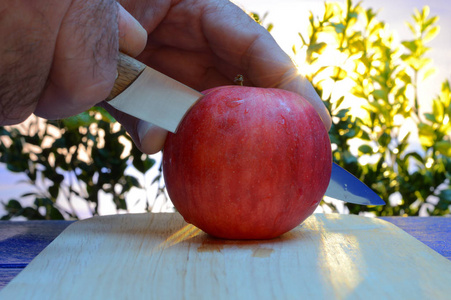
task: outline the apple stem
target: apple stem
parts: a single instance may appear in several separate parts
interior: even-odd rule
[[[243,86],[244,84],[243,85],[244,81],[244,76],[240,74],[239,74],[235,77],[234,82],[236,84],[240,84],[238,85]]]

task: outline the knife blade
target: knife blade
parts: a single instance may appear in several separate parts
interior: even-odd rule
[[[189,110],[203,95],[197,91],[157,71],[126,55],[121,53],[119,57],[118,68],[118,75],[113,89],[106,101],[116,109],[172,132],[176,133],[179,124]],[[337,164],[333,163],[330,182],[325,195],[329,197],[351,203],[363,205],[385,205],[384,201],[373,191],[362,182]]]
[[[350,203],[364,205],[385,205],[384,200],[379,197],[374,191],[353,175],[346,170],[335,163],[333,163],[332,168],[331,178],[327,189],[325,195],[329,197]]]
[[[179,124],[185,115],[189,110],[203,95],[197,91],[161,73],[122,53],[119,55],[118,68],[118,74],[112,91],[106,100],[110,105],[119,110],[133,116],[158,126],[175,134]]]

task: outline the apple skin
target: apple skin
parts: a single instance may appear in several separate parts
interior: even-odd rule
[[[299,225],[312,214],[320,202],[329,184],[332,163],[331,146],[328,134],[318,114],[310,103],[298,94],[279,89],[245,87],[239,86],[225,86],[204,91],[205,95],[187,114],[180,124],[177,133],[168,135],[163,151],[163,170],[165,182],[169,196],[175,207],[188,223],[192,224],[213,236],[228,239],[269,239],[277,237]]]

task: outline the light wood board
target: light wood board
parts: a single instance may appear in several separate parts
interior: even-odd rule
[[[451,262],[392,224],[381,220],[350,215],[316,214],[307,219],[302,225],[277,239],[265,241],[232,241],[216,239],[185,223],[179,214],[136,214],[98,217],[73,223],[27,266],[0,294],[0,299],[348,299],[451,299]]]

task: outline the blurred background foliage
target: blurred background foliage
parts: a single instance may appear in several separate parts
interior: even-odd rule
[[[299,69],[311,81],[332,115],[333,123],[330,133],[334,161],[355,175],[379,194],[387,202],[385,206],[369,207],[345,203],[344,212],[353,214],[368,213],[378,216],[405,215],[448,215],[451,202],[451,94],[449,81],[443,82],[442,89],[425,104],[417,97],[422,82],[434,72],[426,44],[439,33],[438,16],[430,16],[428,7],[415,11],[407,24],[412,34],[410,39],[398,41],[385,23],[378,20],[374,9],[365,9],[349,0],[345,4],[327,1],[322,17],[310,14],[308,36],[299,35],[300,42],[293,46],[293,55],[300,64]],[[124,130],[102,109],[94,108],[77,116],[59,121],[48,121],[32,117],[25,123],[15,126],[0,127],[0,161],[9,171],[24,174],[25,181],[31,189],[17,199],[1,199],[6,213],[2,218],[6,220],[17,217],[32,219],[78,219],[77,206],[81,203],[94,215],[99,214],[102,196],[112,202],[118,212],[127,212],[129,208],[125,199],[132,189],[148,190],[152,185],[157,187],[153,197],[145,196],[134,201],[145,201],[144,210],[151,210],[157,197],[166,196],[161,178],[161,170],[153,158],[140,153]],[[320,205],[330,211],[338,211],[337,203],[326,198]],[[255,19],[270,31],[274,25],[265,23],[265,16],[252,15]],[[157,168],[157,173],[149,181],[145,178],[151,168]],[[31,204],[24,204],[23,199],[31,200]]]
[[[100,198],[107,196],[119,213],[128,211],[126,195],[133,188],[146,188],[142,185],[144,174],[154,165],[155,161],[137,149],[123,128],[103,109],[95,107],[88,111],[73,117],[59,121],[49,121],[33,117],[20,125],[0,128],[0,162],[6,165],[7,170],[26,175],[24,181],[29,185],[30,191],[20,196],[20,199],[10,199],[2,204],[7,212],[1,219],[6,220],[20,216],[30,219],[78,219],[76,203],[83,203],[83,210],[89,209],[91,215],[99,215]],[[135,171],[130,176],[126,170],[132,165]],[[23,205],[23,200],[32,200],[32,205]],[[151,204],[150,199],[140,199],[147,202],[146,209]]]
[[[385,23],[378,20],[376,12],[371,9],[363,9],[360,5],[348,0],[345,6],[336,2],[325,3],[324,15],[317,17],[310,13],[308,37],[300,35],[301,47],[293,46],[294,55],[305,55],[305,64],[298,67],[315,86],[332,115],[333,123],[330,133],[334,161],[354,174],[374,190],[386,201],[387,205],[374,207],[345,204],[350,213],[370,212],[378,216],[404,215],[415,216],[420,214],[437,215],[449,214],[451,199],[450,181],[451,177],[451,125],[450,86],[449,81],[443,82],[442,89],[428,99],[431,107],[421,104],[417,94],[422,82],[433,73],[432,61],[427,55],[430,48],[426,45],[439,33],[438,16],[429,16],[429,7],[424,7],[421,11],[415,10],[410,21],[406,23],[412,34],[411,39],[398,41]],[[326,200],[322,204],[336,208]]]

